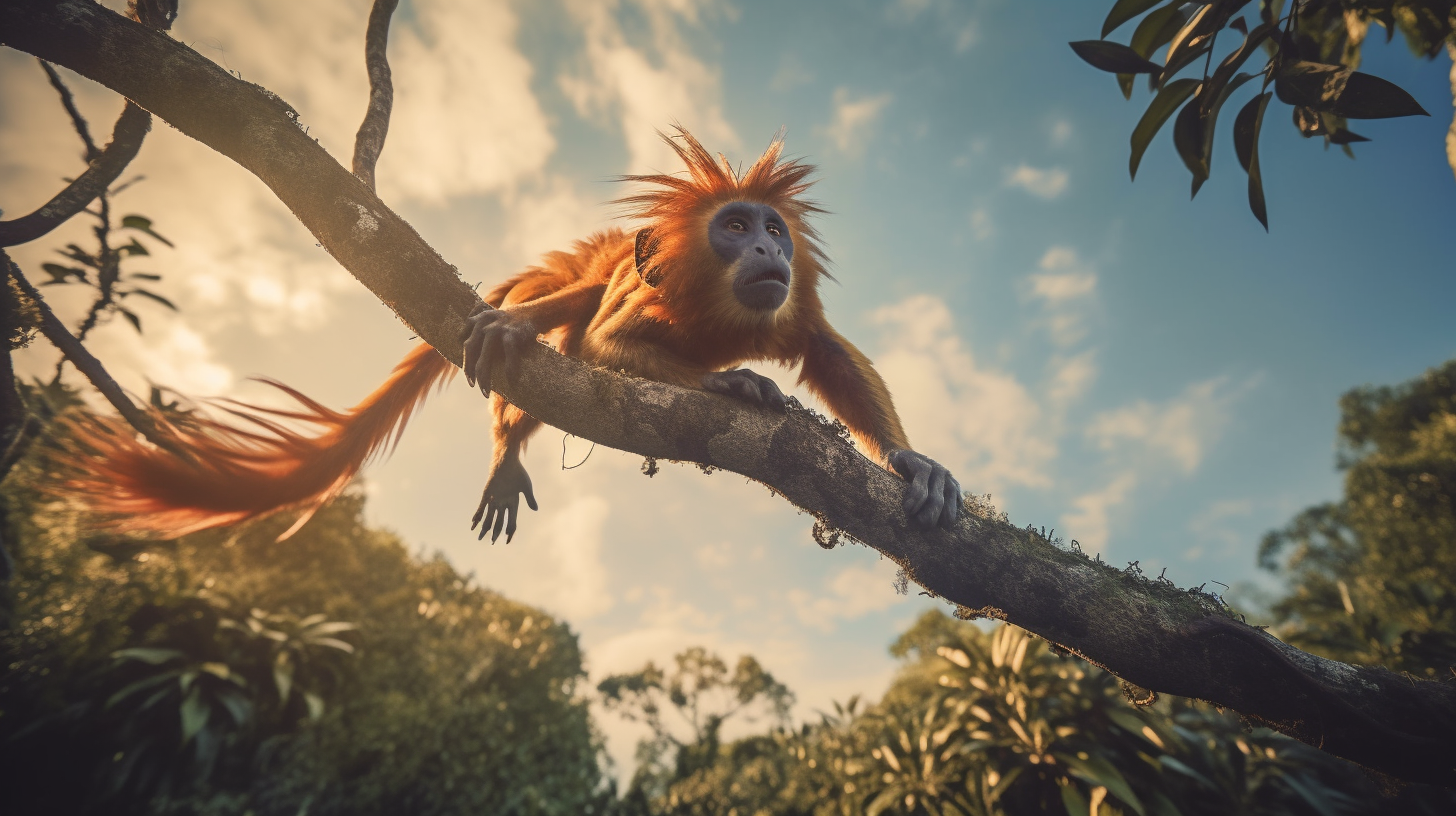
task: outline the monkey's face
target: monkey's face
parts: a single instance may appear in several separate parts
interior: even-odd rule
[[[715,213],[708,225],[708,240],[713,249],[724,262],[731,281],[732,292],[737,301],[749,309],[772,312],[784,304],[790,294],[791,266],[794,247],[784,219],[772,207],[762,204],[741,201],[726,204]]]

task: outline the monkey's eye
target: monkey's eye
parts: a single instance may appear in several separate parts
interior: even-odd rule
[[[739,219],[731,219],[726,224],[726,228],[731,231],[738,232],[747,232],[747,226],[745,222]]]
[[[780,227],[776,224],[771,223],[766,226],[766,230],[770,235],[777,236],[783,235]]]

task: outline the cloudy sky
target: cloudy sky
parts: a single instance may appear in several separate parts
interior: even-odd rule
[[[816,197],[831,211],[820,223],[839,283],[824,285],[830,320],[870,355],[891,386],[913,443],[1023,523],[1042,524],[1116,564],[1134,560],[1182,584],[1254,581],[1258,538],[1305,506],[1339,494],[1332,449],[1338,395],[1354,385],[1403,381],[1456,354],[1455,187],[1442,144],[1451,109],[1447,62],[1419,63],[1400,44],[1370,43],[1364,68],[1410,89],[1434,117],[1365,123],[1357,162],[1299,138],[1276,103],[1261,143],[1272,233],[1251,217],[1227,132],[1219,132],[1212,179],[1196,201],[1165,133],[1148,152],[1135,185],[1126,176],[1127,138],[1147,98],[1123,102],[1112,79],[1081,64],[1064,43],[1096,36],[1107,2],[632,0],[405,0],[389,41],[397,104],[379,174],[380,194],[469,279],[495,283],[545,252],[610,223],[619,173],[678,169],[653,132],[678,121],[733,160],[750,163],[783,125],[791,152],[820,166]],[[735,475],[668,466],[648,481],[637,458],[543,431],[526,457],[541,504],[509,546],[476,543],[467,528],[489,465],[488,413],[481,397],[460,384],[428,404],[392,459],[366,472],[372,519],[424,551],[441,551],[484,584],[551,610],[581,633],[594,675],[633,668],[692,644],[756,656],[800,694],[800,717],[857,692],[879,694],[895,666],[884,648],[927,602],[893,592],[894,568],[863,547],[821,551],[810,539],[811,520]],[[271,397],[247,377],[274,376],[340,408],[361,399],[410,347],[409,331],[326,255],[258,180],[159,122],[132,168],[146,177],[116,202],[120,213],[146,213],[177,246],[147,259],[181,314],[144,309],[145,335],[120,321],[96,331],[92,347],[127,386],[144,391],[148,379],[199,396]],[[174,36],[230,70],[283,96],[323,145],[346,165],[367,94],[361,43],[368,2],[184,2]],[[0,203],[9,218],[34,209],[80,168],[77,142],[40,68],[28,56],[0,50]],[[102,142],[122,102],[102,87],[76,78],[72,85]],[[33,275],[58,245],[86,237],[78,223],[14,254]],[[20,361],[25,372],[48,372],[55,356],[40,343]],[[618,757],[630,754],[629,733],[607,721]],[[57,294],[58,309],[74,319],[81,303]]]

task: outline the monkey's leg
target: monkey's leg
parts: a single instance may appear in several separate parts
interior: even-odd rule
[[[528,437],[541,427],[541,422],[495,394],[491,399],[493,417],[494,445],[492,469],[478,507],[472,519],[471,530],[479,526],[479,537],[482,541],[489,529],[493,544],[504,529],[509,544],[516,529],[521,495],[533,511],[538,509],[530,479],[520,459],[520,454]]]

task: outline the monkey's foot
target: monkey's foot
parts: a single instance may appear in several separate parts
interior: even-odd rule
[[[486,306],[467,317],[467,332],[464,343],[462,368],[470,385],[478,385],[482,394],[488,396],[492,389],[492,377],[498,372],[504,374],[505,380],[513,380],[517,378],[520,356],[535,343],[539,332],[529,320],[514,314],[509,309],[496,309]]]
[[[953,528],[958,519],[961,502],[961,491],[958,483],[945,467],[923,455],[910,450],[893,450],[887,458],[891,467],[908,482],[903,505],[906,515],[918,526],[927,529],[937,524],[946,529]]]
[[[707,373],[701,379],[701,385],[705,390],[726,395],[763,407],[783,411],[786,407],[786,398],[774,381],[769,378],[747,369],[737,369],[729,371]]]
[[[510,456],[496,465],[484,490],[481,501],[472,519],[471,529],[480,528],[478,540],[483,540],[489,529],[493,544],[504,529],[509,544],[516,529],[520,499],[523,494],[528,505],[533,511],[539,509],[533,494],[531,480],[518,457]]]

